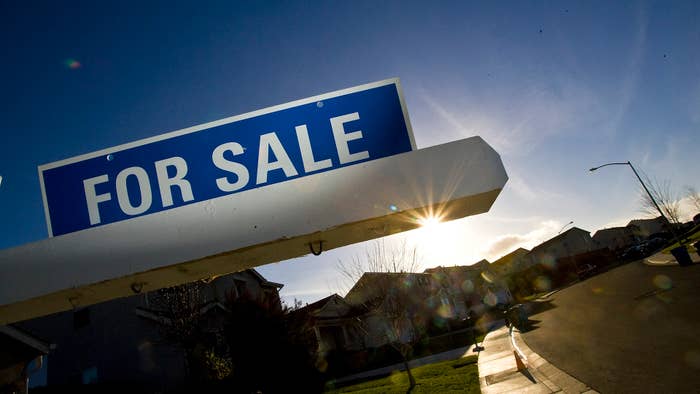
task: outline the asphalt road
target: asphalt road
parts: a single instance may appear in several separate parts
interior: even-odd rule
[[[700,265],[688,267],[650,267],[636,261],[591,278],[555,293],[549,298],[550,302],[539,303],[530,318],[533,327],[522,334],[527,344],[536,352],[556,366],[602,393],[700,393]]]

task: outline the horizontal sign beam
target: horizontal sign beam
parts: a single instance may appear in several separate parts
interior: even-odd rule
[[[147,215],[0,251],[0,325],[143,292],[193,281],[310,254],[310,243],[317,251],[322,241],[323,251],[416,228],[424,216],[435,215],[451,220],[488,211],[506,182],[507,176],[498,154],[478,136],[467,139],[387,157],[210,200],[187,205],[175,210]]]

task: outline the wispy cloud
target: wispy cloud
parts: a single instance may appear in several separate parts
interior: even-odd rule
[[[527,201],[546,200],[552,201],[552,200],[563,197],[563,194],[535,186],[536,182],[529,182],[513,169],[510,169],[509,178],[506,188],[512,189],[519,197]]]
[[[623,75],[618,102],[607,128],[609,133],[614,134],[617,130],[623,117],[627,112],[633,98],[637,92],[642,67],[641,64],[643,59],[647,38],[647,33],[649,21],[645,7],[641,6],[637,8],[636,23],[637,28],[626,69]]]
[[[526,155],[548,138],[557,134],[571,132],[581,125],[593,113],[598,113],[598,102],[588,87],[572,78],[561,76],[538,82],[533,82],[518,90],[510,90],[505,87],[502,95],[492,96],[488,94],[465,97],[457,101],[453,100],[448,104],[441,101],[425,90],[421,93],[421,98],[435,114],[440,128],[449,130],[441,133],[436,137],[446,139],[464,138],[475,135],[480,135],[503,155]]]
[[[507,234],[497,237],[489,244],[485,248],[483,254],[491,261],[492,261],[520,247],[530,249],[552,237],[562,228],[562,224],[558,221],[548,220],[540,223],[538,227],[533,230],[523,234]]]
[[[692,97],[689,101],[689,106],[688,111],[691,121],[697,124],[700,124],[700,79],[699,77],[696,83],[694,91]]]
[[[627,225],[630,221],[634,219],[638,219],[639,218],[633,215],[632,216],[622,217],[614,219],[603,225],[598,229],[594,230],[593,234],[598,230],[602,229],[606,229],[616,227],[623,227]]]

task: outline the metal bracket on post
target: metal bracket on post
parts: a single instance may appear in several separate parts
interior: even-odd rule
[[[322,254],[323,250],[323,242],[325,242],[321,240],[317,242],[319,243],[319,248],[318,252],[315,251],[312,242],[309,242],[309,248],[311,252],[314,256],[318,256]]]
[[[140,292],[142,291],[144,284],[144,282],[135,282],[130,285],[131,290],[136,294],[142,293]]]

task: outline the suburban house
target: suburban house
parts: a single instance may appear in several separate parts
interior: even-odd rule
[[[578,227],[574,227],[536,246],[522,258],[524,268],[528,268],[535,265],[540,264],[550,269],[556,268],[557,260],[561,258],[569,257],[594,251],[600,248],[592,239],[589,232]]]
[[[519,257],[518,262],[519,268],[517,272],[506,279],[511,292],[519,300],[532,294],[553,289],[579,279],[593,270],[599,269],[610,264],[612,255],[608,248],[601,248],[599,244],[592,239],[589,232],[577,227],[574,227],[536,246],[528,253]]]
[[[377,347],[394,342],[407,343],[420,337],[427,329],[433,317],[437,317],[445,308],[441,308],[441,301],[435,296],[437,287],[430,274],[422,273],[402,273],[366,272],[360,278],[345,296],[345,301],[352,307],[365,309],[361,319],[365,337],[365,347],[370,348]]]
[[[480,316],[487,309],[496,305],[509,303],[511,298],[507,286],[492,269],[491,264],[486,260],[482,260],[469,266],[438,267],[427,269],[425,273],[430,273],[440,285],[439,287],[443,294],[448,295],[448,299],[453,301],[453,318],[465,318],[470,310]]]
[[[645,239],[654,234],[667,231],[668,229],[668,220],[660,216],[652,219],[638,219],[630,221],[626,226],[633,231],[634,235],[641,239]]]
[[[43,361],[43,356],[47,354],[50,350],[50,345],[44,341],[33,336],[27,332],[11,325],[0,326],[0,393],[26,393],[29,386],[28,380],[31,373],[41,368]]]
[[[294,311],[291,313],[303,315],[313,329],[318,345],[317,354],[324,356],[329,352],[335,350],[360,350],[365,348],[365,336],[359,319],[366,311],[364,307],[354,307],[347,303],[344,298],[336,294],[329,296]]]
[[[616,227],[598,230],[593,236],[592,239],[600,245],[600,247],[606,247],[612,251],[615,251],[626,248],[635,244],[640,240],[631,227],[627,226],[628,227]]]
[[[17,323],[23,329],[48,340],[57,346],[48,355],[47,386],[60,385],[102,383],[128,383],[153,391],[169,391],[180,387],[188,373],[186,355],[181,346],[163,338],[164,327],[172,324],[173,309],[186,308],[189,313],[194,313],[201,317],[203,329],[213,334],[221,331],[227,302],[238,299],[250,299],[273,308],[281,308],[278,292],[283,285],[268,281],[253,269],[222,276],[206,282],[202,281],[172,288],[131,296]]]
[[[517,249],[501,257],[490,264],[491,271],[501,278],[506,279],[518,271],[522,270],[522,258],[530,251],[523,248],[517,248]]]

